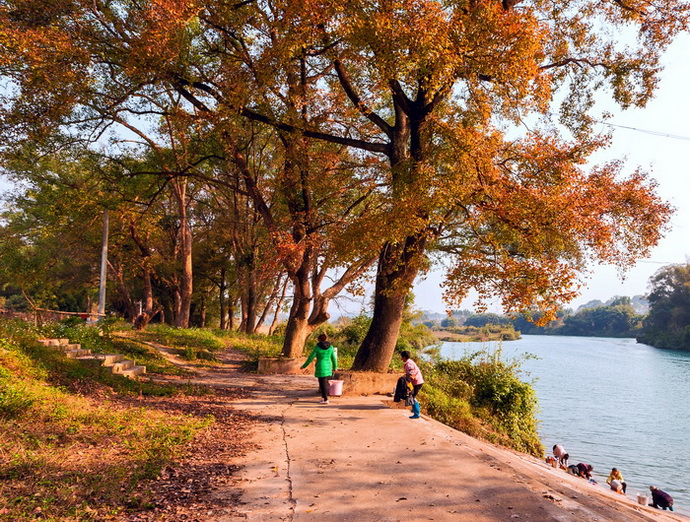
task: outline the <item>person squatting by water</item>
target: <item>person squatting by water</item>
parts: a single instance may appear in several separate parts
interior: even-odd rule
[[[622,494],[625,494],[627,489],[627,485],[621,473],[618,469],[614,467],[611,471],[607,479],[606,478],[606,483],[610,485],[611,490],[615,491]]]
[[[418,366],[410,357],[410,352],[406,350],[401,352],[401,357],[404,363],[404,369],[406,378],[413,386],[412,395],[413,399],[412,411],[413,415],[409,418],[414,419],[420,418],[420,406],[418,401],[416,398],[423,385],[424,381],[422,374]]]
[[[654,486],[650,486],[649,488],[652,494],[652,503],[648,505],[656,508],[660,508],[664,510],[668,509],[673,512],[673,498],[667,493],[661,490]]]
[[[576,465],[570,465],[567,467],[567,471],[572,474],[587,479],[592,480],[591,472],[593,471],[593,466],[588,464],[583,463],[579,463]]]
[[[569,455],[561,444],[557,444],[553,446],[553,453],[562,469],[568,469],[568,463]]]
[[[319,390],[322,397],[321,404],[329,404],[329,380],[332,376],[334,371],[337,367],[337,359],[334,348],[328,341],[325,334],[318,335],[318,342],[305,362],[301,367],[303,369],[307,367],[315,357],[316,359],[315,372],[315,376],[318,380],[319,384]]]

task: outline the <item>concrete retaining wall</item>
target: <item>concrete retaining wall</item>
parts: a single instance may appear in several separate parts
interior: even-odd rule
[[[379,394],[386,395],[393,393],[398,379],[404,373],[384,373],[347,371],[339,370],[334,373],[333,380],[343,380],[343,395],[349,396],[358,395],[366,395]]]
[[[260,374],[291,374],[306,375],[314,373],[314,361],[305,369],[300,368],[302,364],[306,361],[306,357],[300,357],[298,358],[260,358],[258,362],[258,368],[257,372]]]

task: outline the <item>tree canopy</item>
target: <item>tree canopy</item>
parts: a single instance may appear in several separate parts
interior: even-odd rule
[[[655,193],[655,183],[641,170],[627,173],[618,158],[598,166],[589,165],[592,154],[607,147],[609,137],[595,132],[594,123],[606,117],[595,102],[605,96],[624,108],[644,106],[653,94],[660,70],[660,55],[678,32],[688,30],[690,6],[687,2],[568,0],[430,0],[223,2],[196,0],[69,0],[58,5],[47,0],[1,0],[0,5],[0,70],[8,94],[0,107],[0,134],[5,149],[27,140],[50,149],[59,135],[92,147],[110,137],[112,147],[171,149],[174,168],[162,173],[170,179],[202,175],[212,188],[220,182],[246,198],[260,217],[295,290],[290,325],[297,345],[324,315],[318,299],[327,268],[336,267],[351,276],[333,285],[338,291],[355,280],[378,257],[372,324],[353,365],[357,369],[384,370],[390,361],[403,317],[405,298],[416,277],[430,266],[430,251],[447,258],[446,298],[451,304],[461,301],[472,287],[484,298],[498,296],[508,311],[540,306],[547,321],[562,303],[576,296],[580,275],[593,261],[612,263],[624,269],[657,244],[672,211]],[[187,192],[176,191],[185,264],[191,258],[186,220]],[[256,161],[256,140],[269,135],[272,169]],[[191,296],[190,274],[183,271],[180,286]]]
[[[651,289],[648,297],[650,306],[649,313],[645,319],[642,334],[638,337],[638,341],[660,348],[690,350],[690,264],[677,264],[663,267],[650,280]]]

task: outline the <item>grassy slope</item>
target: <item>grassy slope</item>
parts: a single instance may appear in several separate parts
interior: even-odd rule
[[[181,392],[173,386],[161,386],[151,383],[141,383],[113,375],[97,366],[67,359],[53,349],[43,347],[36,342],[37,337],[53,333],[65,334],[71,332],[41,332],[20,323],[1,323],[0,328],[0,520],[34,520],[38,518],[58,520],[95,520],[150,501],[141,486],[143,480],[155,477],[165,465],[183,454],[186,444],[213,419],[169,414],[144,408],[128,406],[118,398],[129,395],[169,395]],[[84,347],[112,351],[107,340],[89,343],[87,337],[92,333],[82,332]],[[162,371],[175,372],[163,363],[159,363]],[[140,359],[156,358],[150,354]]]

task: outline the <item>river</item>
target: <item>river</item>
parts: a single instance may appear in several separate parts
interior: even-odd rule
[[[522,378],[534,385],[539,401],[540,437],[549,455],[554,444],[561,443],[569,453],[571,463],[585,462],[594,465],[594,478],[606,487],[605,480],[611,468],[616,467],[621,471],[628,485],[628,496],[633,497],[639,492],[649,493],[648,486],[653,484],[674,497],[676,511],[690,516],[690,465],[688,454],[690,443],[690,353],[661,350],[626,339],[549,336],[524,336],[520,340],[501,343],[504,358],[512,358],[528,352],[538,357],[522,362]],[[454,359],[479,349],[496,350],[499,343],[461,343],[447,342],[442,344],[441,353],[445,358]]]

